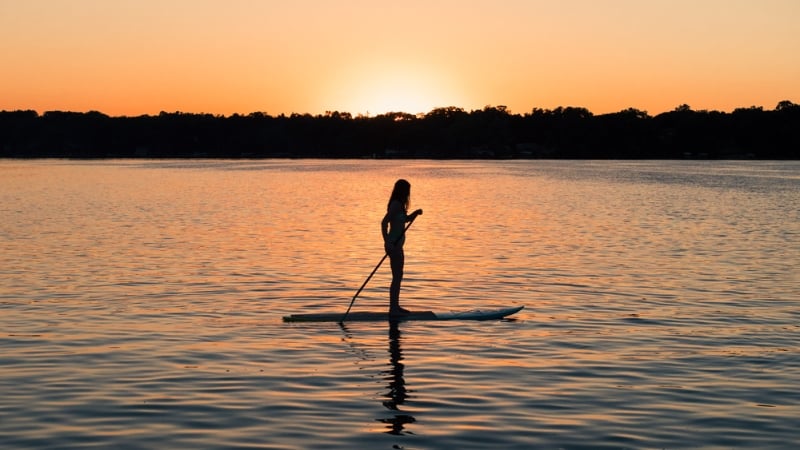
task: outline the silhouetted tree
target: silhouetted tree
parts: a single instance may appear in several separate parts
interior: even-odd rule
[[[654,117],[634,108],[596,116],[582,107],[535,108],[523,115],[513,114],[503,105],[468,111],[454,106],[438,108],[421,115],[391,112],[371,117],[330,110],[321,115],[299,114],[273,116],[260,112],[226,117],[178,112],[162,112],[156,116],[111,117],[96,111],[84,113],[49,111],[40,115],[34,111],[0,111],[0,157],[67,157],[71,158],[140,157],[190,158],[195,157],[235,158],[304,157],[342,158],[373,157],[478,158],[544,157],[553,158],[745,158],[800,159],[800,105],[784,99],[771,112],[757,106],[736,109],[730,113],[715,111],[695,111],[686,103]]]

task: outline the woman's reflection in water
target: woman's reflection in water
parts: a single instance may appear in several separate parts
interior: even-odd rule
[[[400,407],[409,396],[405,386],[403,357],[400,342],[400,332],[397,321],[393,320],[389,322],[389,341],[390,369],[381,373],[388,382],[388,391],[384,396],[387,400],[383,401],[383,405],[388,409],[394,412],[394,417],[388,418],[376,419],[379,421],[387,424],[388,429],[387,433],[396,435],[413,434],[404,430],[406,424],[415,423],[415,418],[407,414],[402,414]]]

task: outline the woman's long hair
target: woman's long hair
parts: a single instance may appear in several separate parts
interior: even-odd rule
[[[387,212],[389,209],[389,207],[392,201],[397,201],[403,206],[406,213],[408,210],[410,199],[410,183],[403,179],[398,179],[395,184],[388,203],[387,204]]]

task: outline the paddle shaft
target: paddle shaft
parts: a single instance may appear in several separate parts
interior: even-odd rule
[[[389,254],[385,253],[379,262],[355,294],[350,303],[346,311],[342,317],[339,323],[343,323],[347,317],[357,297],[380,267]],[[413,223],[416,217],[413,218],[406,226],[403,231],[401,235],[395,240],[394,245],[397,245],[402,238]]]

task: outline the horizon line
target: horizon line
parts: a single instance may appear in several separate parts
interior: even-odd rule
[[[348,115],[353,118],[369,118],[395,114],[414,116],[418,118],[439,110],[458,110],[468,113],[477,112],[492,109],[505,111],[510,115],[521,115],[530,114],[537,110],[546,111],[553,111],[561,109],[572,109],[585,110],[593,116],[611,115],[633,110],[642,112],[651,117],[662,114],[684,110],[699,112],[729,113],[744,109],[760,109],[766,111],[774,111],[787,104],[796,105],[793,101],[786,99],[778,101],[772,110],[767,109],[762,105],[739,106],[728,111],[713,109],[694,109],[686,103],[679,104],[673,109],[660,112],[653,115],[648,111],[632,106],[611,112],[595,114],[588,108],[584,106],[566,105],[560,105],[553,108],[533,107],[523,113],[515,112],[508,110],[506,105],[499,104],[495,105],[487,104],[483,108],[469,109],[453,105],[435,107],[426,112],[411,113],[404,111],[389,111],[371,114],[368,110],[364,113],[354,113],[347,111],[327,110],[323,113],[299,112],[294,111],[290,113],[283,112],[276,114],[265,111],[253,111],[246,113],[234,112],[229,114],[205,112],[197,112],[177,110],[173,111],[162,110],[157,113],[144,113],[132,115],[123,114],[119,115],[112,115],[96,109],[92,109],[80,111],[75,110],[49,109],[41,111],[32,108],[2,109],[0,113],[19,112],[35,112],[39,117],[49,113],[72,113],[81,114],[98,113],[111,118],[154,117],[165,114],[209,115],[226,118],[240,116],[248,116],[256,114],[261,114],[272,117],[310,116],[315,117],[325,117],[333,114]]]

